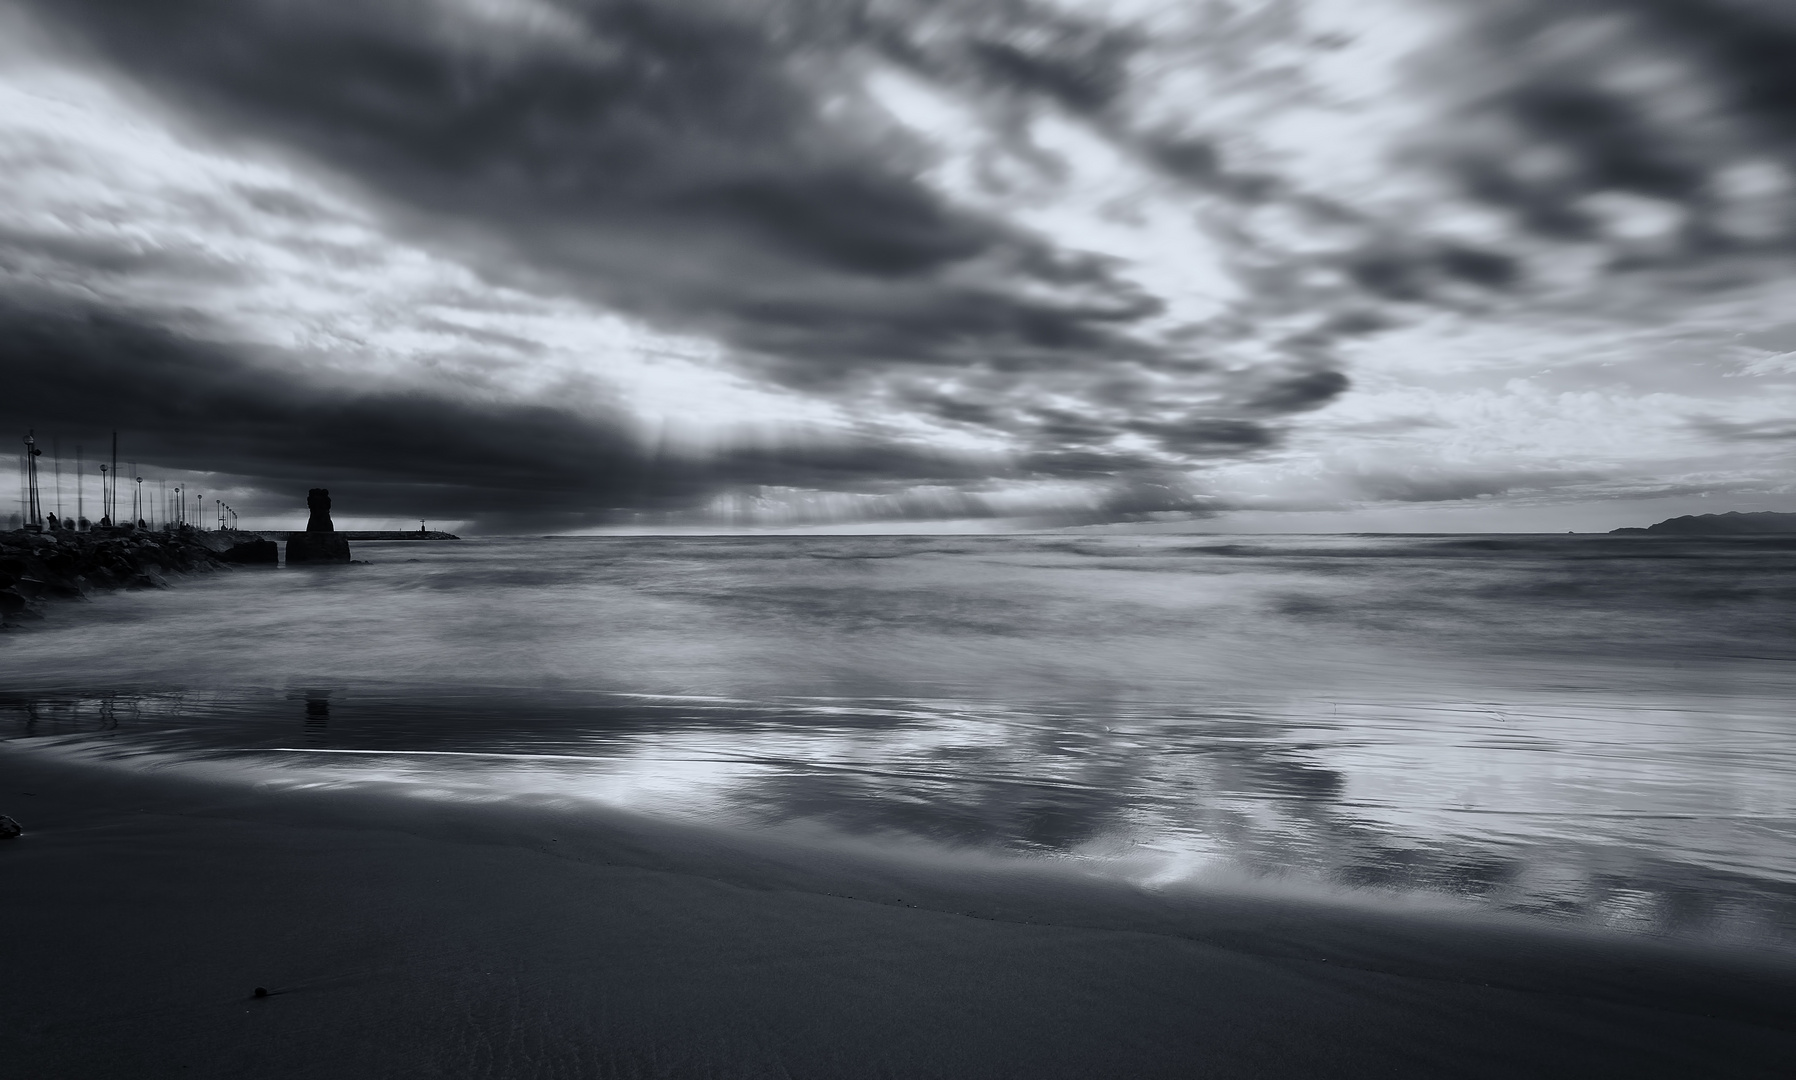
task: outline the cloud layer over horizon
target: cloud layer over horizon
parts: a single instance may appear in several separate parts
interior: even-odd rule
[[[357,518],[434,518],[494,531],[978,518],[1073,523],[1469,502],[1546,506],[1713,493],[1788,508],[1796,397],[1796,13],[1768,0],[1195,3],[887,0],[382,0],[347,7],[258,0],[15,0],[0,9],[0,159],[17,190],[0,215],[0,352],[7,424],[75,442],[117,427],[138,462],[225,493],[246,512],[285,513],[295,490],[328,485]]]

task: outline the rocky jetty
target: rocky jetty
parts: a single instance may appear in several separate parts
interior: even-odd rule
[[[228,563],[243,565],[278,565],[280,556],[279,545],[273,540],[257,537],[235,543],[220,554],[221,560]]]
[[[1643,528],[1634,527],[1611,530],[1611,534],[1694,536],[1796,535],[1796,513],[1759,512],[1743,513],[1735,511],[1721,514],[1692,515],[1669,519]]]
[[[15,624],[40,616],[43,603],[59,598],[76,598],[101,590],[166,587],[168,575],[212,570],[221,564],[221,554],[246,541],[260,541],[250,533],[206,532],[186,528],[170,531],[123,528],[97,528],[90,531],[52,530],[38,533],[20,529],[0,534],[0,622]]]

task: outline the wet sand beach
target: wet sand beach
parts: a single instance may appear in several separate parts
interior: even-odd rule
[[[280,792],[105,770],[15,748],[0,757],[6,800],[30,831],[0,849],[3,1073],[14,1076],[389,1076],[1094,1077],[1782,1076],[1796,1046],[1796,969],[1776,959],[1686,951],[1660,944],[1280,902],[1181,901],[965,873],[925,879],[800,849],[758,851],[639,820],[577,821],[556,809],[473,807],[335,793]]]

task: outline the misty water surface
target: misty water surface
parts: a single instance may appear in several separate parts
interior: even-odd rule
[[[351,568],[243,570],[189,578],[170,591],[110,595],[56,609],[46,622],[0,637],[0,718],[5,736],[123,764],[202,762],[266,782],[394,786],[433,797],[585,800],[740,829],[819,828],[869,846],[902,841],[1055,860],[1152,884],[1252,879],[1437,897],[1595,925],[1796,944],[1796,726],[1787,715],[1796,683],[1796,543],[1584,537],[1043,537],[583,538],[360,544]]]

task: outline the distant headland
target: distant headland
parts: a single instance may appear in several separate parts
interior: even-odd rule
[[[1718,514],[1690,515],[1670,519],[1645,527],[1630,527],[1611,530],[1611,534],[1660,535],[1729,535],[1796,535],[1796,513],[1762,512],[1741,513],[1736,511]]]

